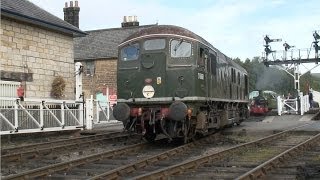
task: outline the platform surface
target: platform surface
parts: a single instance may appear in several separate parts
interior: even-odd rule
[[[319,131],[320,133],[320,120],[310,120],[316,115],[314,114],[306,114],[302,116],[300,115],[294,115],[284,114],[286,115],[278,116],[267,116],[255,117],[251,117],[243,122],[238,126],[231,128],[226,129],[225,132],[234,132],[245,131],[253,134],[257,133],[268,132],[273,132],[286,130],[294,127],[308,123],[313,124],[299,129],[297,130],[310,131]]]

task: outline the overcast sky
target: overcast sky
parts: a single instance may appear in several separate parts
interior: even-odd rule
[[[312,34],[314,30],[320,30],[320,0],[214,0],[126,0],[79,0],[80,12],[80,29],[85,31],[90,30],[120,27],[124,15],[136,15],[141,25],[153,24],[157,23],[161,25],[167,24],[180,26],[188,29],[196,33],[206,39],[214,46],[231,58],[238,57],[243,60],[257,56],[261,56],[264,49],[263,44],[263,37],[267,34],[272,38],[281,38],[283,42],[271,44],[273,50],[284,50],[283,45],[284,41],[299,48],[309,49],[313,38]],[[29,0],[51,13],[63,19],[63,8],[66,0]],[[320,66],[315,70],[320,73]]]

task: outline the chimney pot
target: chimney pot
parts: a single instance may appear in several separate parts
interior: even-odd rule
[[[139,26],[139,23],[137,19],[137,16],[124,16],[123,18],[123,22],[121,24],[122,27],[130,27]]]
[[[65,2],[65,8],[68,8],[68,4],[69,3]]]
[[[65,3],[65,8],[63,8],[64,16],[64,20],[69,23],[79,28],[79,14],[80,8],[77,0],[76,2],[75,0],[75,4],[73,4],[74,2],[72,1],[70,1],[70,5],[68,8],[68,2]]]

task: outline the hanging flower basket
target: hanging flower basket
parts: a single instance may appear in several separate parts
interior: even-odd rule
[[[54,98],[61,98],[63,96],[65,89],[66,83],[63,77],[62,76],[58,76],[53,80],[51,93]]]

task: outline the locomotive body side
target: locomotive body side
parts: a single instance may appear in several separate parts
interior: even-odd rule
[[[236,123],[238,124],[248,116],[248,80],[246,71],[212,46],[203,39],[190,31],[176,26],[156,26],[141,31],[133,35],[119,45],[118,71],[117,75],[118,103],[114,108],[114,116],[123,122],[126,130],[135,132],[143,135],[146,139],[150,141],[154,140],[157,134],[165,134],[169,139],[178,138],[184,138],[185,143],[197,134],[204,134],[224,127]]]

